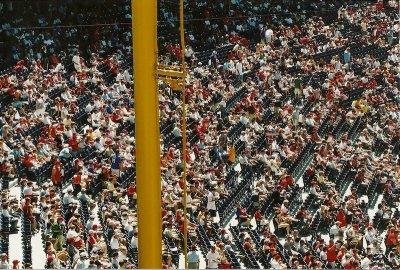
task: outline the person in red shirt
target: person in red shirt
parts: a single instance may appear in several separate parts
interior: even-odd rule
[[[379,0],[375,5],[376,10],[380,12],[381,10],[382,12],[383,7],[383,3]]]
[[[237,204],[236,215],[237,218],[239,222],[239,225],[244,226],[250,227],[250,221],[249,217],[246,212],[240,205],[241,204]]]
[[[398,232],[392,227],[390,227],[388,231],[385,243],[386,245],[387,251],[391,251],[398,243],[397,242]]]
[[[81,186],[82,178],[81,174],[83,173],[81,172],[77,172],[77,174],[73,176],[72,180],[73,194],[75,196],[77,196],[79,192],[80,192],[82,187]]]
[[[257,229],[259,230],[264,228],[262,228],[260,226],[261,221],[265,218],[264,217],[261,212],[259,207],[258,206],[254,214],[254,217],[256,221]]]
[[[25,66],[24,60],[19,60],[21,61],[18,61],[14,67],[14,72],[17,73],[27,68]]]
[[[57,132],[57,129],[55,124],[51,125],[49,127],[49,137],[53,137],[52,138],[56,136]]]
[[[304,258],[303,259],[307,266],[309,266],[311,262],[311,258],[310,253],[308,250],[305,254]]]
[[[31,168],[33,167],[34,156],[30,154],[26,154],[28,155],[25,155],[23,160],[22,162],[26,167]]]
[[[122,117],[121,111],[120,109],[116,109],[116,111],[112,114],[111,119],[114,122],[122,124],[123,120],[123,115]]]
[[[361,169],[357,174],[355,177],[355,181],[359,183],[363,182],[364,177],[365,173],[365,169]]]
[[[73,156],[76,156],[79,150],[79,139],[76,132],[74,132],[72,136],[68,141],[69,146],[72,148]]]
[[[303,45],[307,45],[308,41],[309,40],[305,37],[304,37],[300,39],[300,41]]]
[[[127,189],[127,195],[129,200],[130,200],[130,203],[134,203],[132,202],[131,201],[134,200],[134,195],[136,192],[136,188],[134,183],[130,183],[129,187]]]
[[[240,41],[241,45],[247,48],[249,44],[248,40],[246,38],[242,38]]]
[[[328,263],[333,269],[336,268],[337,251],[337,247],[332,238],[329,242],[329,245],[327,247],[327,261]]]
[[[27,214],[28,213],[28,209],[31,204],[30,205],[31,200],[30,198],[26,198],[24,203],[22,207],[24,214]]]
[[[340,222],[340,228],[342,228],[346,226],[347,225],[346,220],[346,215],[344,210],[343,209],[339,209],[339,210],[336,216],[336,220]]]
[[[353,260],[347,259],[346,260],[343,264],[343,267],[346,269],[350,269],[348,270],[352,269],[355,269],[352,261]]]
[[[94,246],[98,241],[98,237],[96,232],[93,230],[89,230],[88,248],[89,253],[91,252]]]
[[[345,246],[342,246],[340,250],[337,255],[337,259],[340,261],[341,261],[347,250]]]
[[[171,55],[173,53],[174,49],[174,48],[171,42],[169,42],[166,47],[167,53],[168,51]]]
[[[176,44],[176,47],[174,49],[174,56],[178,59],[182,58],[181,57],[181,52],[180,45],[178,44]]]
[[[239,36],[236,32],[231,39],[231,42],[235,44],[236,44],[239,39]]]
[[[249,251],[252,247],[251,240],[251,239],[249,236],[248,238],[246,238],[244,243],[243,244],[244,251],[245,250]]]
[[[32,210],[33,210],[33,207],[31,203],[31,198],[27,197],[29,198],[26,198],[24,203],[22,207],[24,215],[31,221],[32,227],[32,231],[35,227],[35,221]]]
[[[52,169],[52,175],[51,179],[53,183],[53,185],[57,188],[62,188],[61,179],[62,174],[61,163],[58,159],[55,163],[55,164]]]

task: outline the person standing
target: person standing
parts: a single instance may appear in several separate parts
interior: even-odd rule
[[[77,262],[76,261],[75,269],[85,269],[87,268],[86,265],[85,261],[86,257],[87,257],[85,252],[81,252],[79,255],[79,258]]]
[[[0,259],[0,269],[10,269],[9,263],[8,262],[7,255],[6,253],[2,253]]]
[[[51,228],[53,235],[53,239],[55,239],[55,241],[54,246],[57,251],[61,251],[64,244],[64,235],[63,237],[64,226],[63,221],[65,220],[61,217],[58,217],[56,222],[52,224],[52,228]]]
[[[75,197],[81,192],[82,188],[81,184],[82,180],[82,172],[78,171],[77,174],[74,175],[72,179],[73,195]]]
[[[19,269],[19,265],[20,261],[16,259],[12,261],[13,267],[12,265],[12,269]]]
[[[120,171],[122,167],[122,158],[121,158],[119,149],[116,149],[114,154],[110,157],[111,161],[111,175],[119,177],[120,175]]]
[[[199,269],[199,261],[200,263],[199,255],[197,251],[195,246],[193,246],[188,254],[188,269]]]
[[[387,41],[389,45],[392,45],[394,37],[394,31],[391,29],[389,29],[387,33]]]
[[[337,245],[335,244],[333,239],[330,239],[329,244],[327,247],[327,260],[329,267],[333,269],[336,268],[337,252]]]
[[[273,34],[273,30],[269,28],[265,31],[265,40],[266,44],[270,43],[272,40]]]
[[[214,246],[212,246],[210,251],[208,253],[206,257],[207,261],[207,269],[218,269],[219,255],[217,251],[216,253],[216,247]]]
[[[234,164],[236,159],[234,143],[232,141],[229,145],[228,152],[228,162],[226,162],[230,165]]]
[[[62,183],[61,179],[62,175],[63,171],[62,173],[61,163],[58,159],[55,163],[55,164],[52,169],[52,176],[51,178],[54,186],[57,188],[61,189],[62,187]]]
[[[237,77],[237,81],[241,83],[243,82],[243,67],[242,60],[235,60],[237,61],[235,67]]]
[[[119,257],[118,252],[114,252],[112,255],[111,264],[111,269],[119,269],[120,267],[119,268],[118,255]]]
[[[348,47],[347,47],[343,54],[344,63],[346,64],[350,62],[351,58],[350,48]]]
[[[82,68],[81,63],[80,55],[79,51],[76,51],[75,54],[72,59],[73,64],[76,71],[76,72],[80,73],[82,72]]]
[[[209,193],[208,192],[207,199],[207,209],[211,217],[213,223],[216,216],[216,202],[218,199],[219,198],[217,193],[214,186],[214,189],[213,187]]]

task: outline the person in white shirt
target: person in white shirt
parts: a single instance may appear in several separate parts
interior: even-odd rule
[[[43,209],[40,215],[41,220],[44,222],[47,227],[47,223],[49,222],[49,217],[50,211],[48,206],[43,206],[42,209]]]
[[[51,123],[51,117],[50,119],[49,114],[48,112],[44,112],[44,116],[41,120],[44,125],[50,125]]]
[[[75,227],[73,224],[68,231],[66,237],[69,241],[74,240],[72,241],[76,241],[76,238],[79,237],[79,234],[76,232]]]
[[[74,57],[73,55],[72,61],[74,65],[75,70],[79,73],[83,72],[82,71],[82,67],[81,64],[80,55],[78,51],[76,51]]]
[[[126,258],[127,260],[127,248],[125,246],[121,246],[119,249],[118,256],[118,262],[121,262],[125,260]]]
[[[119,237],[117,233],[114,233],[114,234],[111,239],[110,242],[110,246],[112,251],[114,252],[118,251],[119,247],[119,243],[118,239]]]
[[[124,79],[124,75],[120,72],[122,71],[118,71],[118,73],[115,80],[117,81],[115,82],[120,82]]]
[[[72,195],[72,189],[68,189],[67,194],[66,193],[63,197],[63,204],[66,205],[70,205],[68,204],[72,203],[73,200]]]
[[[212,246],[210,251],[208,253],[206,257],[207,263],[207,268],[210,269],[218,269],[218,265],[220,257],[218,253],[216,250],[215,246]]]
[[[352,240],[355,236],[355,231],[352,225],[350,223],[347,228],[345,230],[345,235],[347,238],[347,240]]]
[[[44,100],[40,97],[42,96],[38,94],[37,96],[36,94],[37,99],[36,100],[36,109],[38,114],[40,114],[44,113],[45,107]]]
[[[267,29],[265,32],[265,37],[266,43],[268,43],[272,41],[273,31],[272,29]]]
[[[339,235],[340,227],[339,229],[340,222],[338,221],[330,228],[330,232],[329,233],[331,237],[337,237]]]
[[[71,94],[68,88],[64,88],[64,90],[61,94],[61,99],[65,100],[66,101],[74,101],[76,100]]]
[[[373,242],[377,240],[376,234],[377,234],[376,230],[371,226],[370,225],[367,229],[366,233],[365,234],[365,238],[368,244]]]
[[[1,212],[2,217],[9,218],[10,218],[9,209],[8,211],[9,205],[6,201],[6,203],[3,203],[2,208],[2,214]]]
[[[94,224],[95,216],[93,215],[91,215],[89,220],[87,221],[86,226],[85,226],[88,231],[91,230],[92,230],[93,226],[95,223]]]
[[[281,209],[280,209],[282,213],[288,213],[289,209],[288,210],[289,202],[288,200],[284,200],[282,206],[281,204]]]
[[[138,232],[135,232],[133,235],[132,239],[131,240],[131,246],[133,249],[137,249],[138,247],[138,239],[137,235],[138,237]]]
[[[240,122],[244,125],[247,125],[249,123],[249,119],[246,117],[245,113],[243,113],[240,118]]]
[[[28,185],[24,187],[23,192],[23,193],[25,197],[28,196],[32,196],[33,194],[33,182],[30,181],[26,184]]]
[[[191,60],[192,56],[194,53],[194,52],[191,46],[187,45],[185,51],[185,58],[187,59],[185,59],[188,63]]]
[[[87,256],[88,255],[84,252],[81,252],[78,261],[77,261],[74,269],[84,269],[88,268],[86,266],[85,259]]]
[[[280,262],[281,258],[280,260],[280,255],[276,254],[278,255],[275,255],[272,259],[271,257],[270,264],[272,269],[283,269],[283,267]]]
[[[237,78],[239,82],[243,82],[243,65],[241,60],[235,60],[237,61],[235,67],[235,73],[238,77]]]
[[[218,194],[215,190],[215,188],[211,188],[213,189],[208,193],[207,198],[207,209],[212,218],[212,221],[214,221],[214,219],[216,216],[216,202],[219,198]]]
[[[2,253],[1,255],[0,264],[0,269],[10,269],[10,267],[7,259],[7,255],[6,253]]]
[[[133,81],[131,79],[132,77],[128,70],[125,70],[123,74],[124,76],[125,82],[130,83]]]
[[[362,265],[360,265],[362,269],[370,269],[370,265],[372,261],[373,257],[372,254],[368,254],[363,260],[362,258],[361,264]]]
[[[179,126],[177,125],[176,125],[172,132],[175,137],[182,137],[181,130]]]

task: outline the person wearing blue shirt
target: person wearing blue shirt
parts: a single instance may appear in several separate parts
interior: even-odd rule
[[[67,144],[60,152],[59,154],[59,158],[62,160],[64,160],[69,158],[73,155],[71,154],[72,150],[70,146],[69,148]]]
[[[95,172],[93,163],[95,162],[92,160],[90,161],[89,162],[89,163],[87,167],[87,171],[90,173],[94,174]]]
[[[102,99],[104,100],[108,100],[113,98],[112,92],[109,92],[106,88],[105,90],[104,88],[103,93],[101,96]]]
[[[343,54],[344,63],[346,64],[350,62],[351,59],[350,48],[346,48],[346,49]]]
[[[16,144],[10,154],[11,155],[15,158],[13,159],[18,159],[22,156],[22,152],[20,150],[20,146],[17,145]]]
[[[192,247],[189,253],[188,254],[188,269],[199,269],[199,265],[200,259],[199,261],[199,256],[198,252],[197,252],[195,247]]]
[[[120,170],[122,163],[122,159],[119,153],[119,150],[117,149],[114,154],[110,157],[111,163],[111,175],[119,177],[120,175]]]
[[[106,106],[106,110],[107,114],[113,114],[114,110],[114,108],[111,103],[111,101],[108,101]]]

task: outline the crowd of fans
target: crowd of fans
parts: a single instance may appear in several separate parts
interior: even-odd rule
[[[260,39],[260,30],[270,25],[280,25],[278,24],[290,25],[305,20],[314,15],[318,15],[334,19],[336,15],[336,11],[343,3],[336,1],[322,1],[318,2],[314,1],[235,1],[208,1],[194,0],[192,1],[185,1],[185,27],[186,33],[185,38],[187,43],[197,50],[202,50],[211,49],[227,42],[226,35],[237,33],[242,37],[249,39]],[[171,42],[174,46],[179,43],[179,33],[171,30],[179,26],[178,6],[176,1],[165,1],[159,1],[159,28],[161,31],[166,30],[167,34],[160,36],[160,42]]]
[[[97,53],[107,55],[118,49],[130,51],[132,43],[131,24],[131,2],[124,0],[114,0],[110,1],[96,0],[88,2],[73,0],[57,3],[50,0],[44,1],[3,1],[0,5],[0,13],[2,17],[0,25],[2,30],[0,36],[4,46],[2,50],[1,67],[7,67],[21,59],[30,62],[39,60],[46,69],[51,65],[55,65],[79,47],[82,54],[85,58],[90,57],[91,53]]]
[[[189,64],[185,95],[187,104],[188,126],[187,157],[181,157],[181,94],[165,82],[159,82],[162,158],[163,268],[180,268],[183,248],[182,159],[187,161],[187,195],[189,267],[226,268],[316,268],[368,269],[400,266],[400,216],[398,207],[400,172],[400,114],[399,103],[400,67],[399,26],[396,1],[373,3],[359,7],[344,6],[335,10],[336,21],[314,15],[319,8],[334,9],[334,2],[320,2],[314,6],[290,1],[274,2],[257,1],[251,6],[248,1],[186,1],[190,20],[202,15],[211,19],[200,21],[186,37],[189,42],[185,56]],[[20,220],[23,233],[23,268],[32,267],[31,235],[41,233],[46,256],[46,268],[137,268],[137,236],[134,137],[133,83],[131,63],[130,31],[115,25],[106,27],[101,31],[72,27],[62,30],[51,27],[38,36],[34,30],[15,29],[31,23],[22,14],[1,25],[14,44],[12,59],[17,64],[2,72],[0,79],[1,135],[2,231],[0,267],[18,267],[20,261],[7,258],[7,223],[13,231]],[[26,11],[37,15],[41,27],[70,24],[70,16],[76,19],[72,24],[100,23],[97,16],[80,16],[68,4],[49,7],[49,17],[45,17],[34,3]],[[168,35],[161,31],[164,54],[160,57],[166,64],[180,60],[180,47],[168,42]],[[173,28],[175,19],[166,1],[161,1],[161,20]],[[21,190],[21,199],[9,200],[8,186],[16,178]],[[119,14],[129,13],[128,4],[115,4]],[[246,19],[216,21],[215,16],[237,17]],[[200,52],[204,40],[213,49]],[[104,5],[90,14],[103,13]],[[259,15],[267,12],[278,15],[269,17]],[[285,13],[314,9],[314,12]]]

